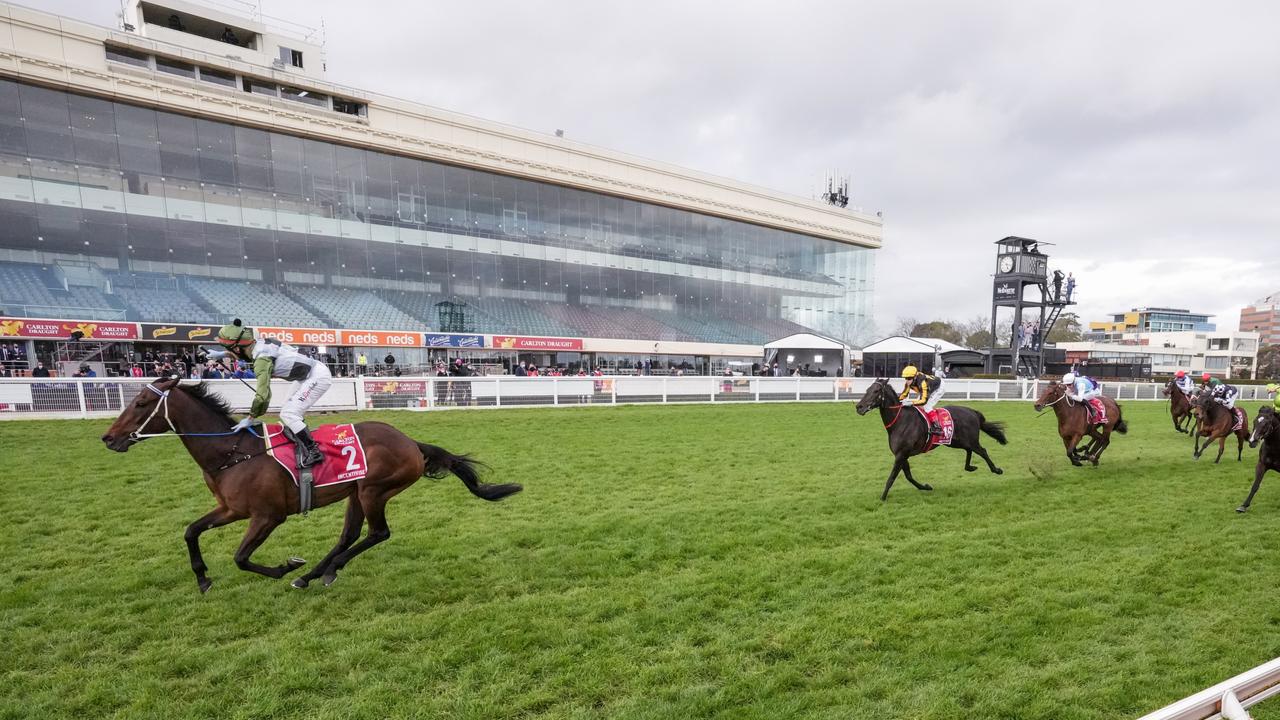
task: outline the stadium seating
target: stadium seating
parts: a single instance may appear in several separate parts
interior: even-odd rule
[[[178,279],[161,273],[125,272],[111,272],[112,290],[129,310],[129,319],[147,322],[166,322],[211,323],[220,321],[215,313],[202,307],[193,299],[192,294],[180,289]]]
[[[38,316],[56,314],[58,308],[66,308],[66,314],[83,319],[109,319],[122,317],[123,303],[112,300],[96,288],[72,286],[68,289],[62,289],[50,270],[38,265],[23,263],[0,263],[0,308],[8,313]]]
[[[425,324],[423,320],[406,313],[369,291],[341,288],[294,287],[290,287],[290,292],[300,303],[315,309],[321,317],[330,320],[334,327],[358,329],[406,330],[422,329]]]
[[[247,325],[306,327],[323,327],[325,323],[282,292],[270,286],[259,283],[206,279],[208,278],[186,278],[185,284],[189,291],[215,309],[221,319],[235,317],[242,318]]]
[[[537,309],[540,305],[517,300],[501,298],[466,298],[465,302],[481,314],[477,317],[477,331],[490,333],[543,335],[552,336],[577,336],[573,328],[557,321]]]

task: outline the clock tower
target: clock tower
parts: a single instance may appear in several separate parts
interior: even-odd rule
[[[1026,238],[1011,236],[998,241],[993,286],[991,322],[993,345],[988,354],[987,372],[995,374],[1011,372],[1016,376],[1039,377],[1043,371],[1043,341],[1066,303],[1059,286],[1050,287],[1047,255],[1042,249],[1052,244]],[[1009,322],[1009,347],[1002,348],[996,338],[1003,334],[1004,322]],[[1011,319],[1008,312],[1000,312],[1003,307],[1011,310]]]

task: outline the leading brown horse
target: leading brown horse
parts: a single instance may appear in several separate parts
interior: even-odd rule
[[[1123,419],[1121,406],[1110,397],[1100,396],[1108,416],[1106,424],[1099,426],[1090,422],[1089,411],[1085,403],[1074,402],[1068,394],[1068,387],[1055,381],[1050,383],[1034,406],[1037,412],[1052,406],[1057,417],[1059,434],[1063,441],[1068,459],[1076,466],[1083,466],[1082,459],[1088,460],[1096,467],[1102,453],[1109,447],[1112,432],[1127,433],[1127,422]],[[1086,436],[1091,439],[1089,445],[1082,449],[1078,448],[1079,442]]]
[[[204,481],[217,500],[217,507],[188,526],[184,535],[200,592],[206,592],[212,584],[199,548],[199,536],[206,530],[244,519],[251,521],[234,560],[240,569],[277,579],[305,564],[297,557],[271,568],[252,562],[251,555],[287,517],[299,511],[298,491],[289,473],[265,452],[263,440],[246,431],[233,434],[229,406],[203,383],[189,384],[176,378],[162,378],[144,387],[101,438],[107,448],[122,453],[145,438],[174,432],[203,472]],[[364,422],[354,425],[366,453],[368,473],[362,480],[315,488],[313,508],[348,499],[345,523],[336,546],[312,571],[292,583],[299,589],[321,576],[326,586],[335,582],[338,573],[354,556],[391,537],[384,510],[387,501],[424,476],[438,478],[449,472],[458,477],[474,495],[493,502],[523,489],[519,484],[487,484],[479,482],[474,461],[465,456],[454,455],[438,447],[416,442],[386,423]],[[369,531],[363,540],[355,543],[365,522]]]
[[[1210,393],[1206,392],[1197,396],[1192,402],[1192,408],[1199,421],[1198,433],[1192,437],[1196,445],[1193,457],[1198,460],[1206,448],[1215,440],[1219,442],[1219,451],[1215,459],[1215,464],[1219,462],[1224,452],[1226,439],[1234,433],[1238,439],[1238,461],[1242,460],[1243,447],[1249,436],[1249,424],[1247,412],[1239,408],[1244,415],[1244,421],[1240,430],[1233,430],[1236,420],[1232,411],[1212,397]],[[1202,446],[1200,442],[1201,437],[1206,438]]]

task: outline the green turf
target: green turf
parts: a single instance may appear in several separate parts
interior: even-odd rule
[[[937,489],[923,494],[901,480],[884,505],[877,500],[891,462],[878,418],[855,416],[851,403],[359,414],[392,422],[418,439],[474,454],[492,464],[491,480],[525,482],[526,491],[496,505],[473,498],[457,480],[422,481],[390,503],[391,540],[353,561],[333,587],[302,590],[237,570],[231,559],[245,524],[209,531],[202,540],[214,587],[198,594],[181,537],[186,524],[213,506],[192,462],[173,440],[152,440],[122,456],[101,447],[102,421],[0,423],[3,461],[0,596],[0,717],[155,718],[516,718],[1118,718],[1147,712],[1280,655],[1280,567],[1274,552],[1280,521],[1280,478],[1272,478],[1247,516],[1233,512],[1248,488],[1257,452],[1246,449],[1244,462],[1191,461],[1189,440],[1172,432],[1162,404],[1126,403],[1131,433],[1118,439],[1098,469],[1069,467],[1049,416],[1037,418],[1028,403],[973,404],[1009,426],[1010,446],[988,445],[1007,474],[963,473],[961,453],[944,449],[915,462],[916,477]],[[337,538],[342,509],[331,507],[282,525],[255,558],[272,565],[295,553],[316,562]]]

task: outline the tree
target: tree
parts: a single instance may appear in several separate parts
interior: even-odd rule
[[[914,327],[918,324],[915,318],[909,318],[900,317],[893,331],[893,335],[906,336],[910,336]]]
[[[1082,329],[1078,316],[1074,313],[1062,313],[1045,339],[1049,343],[1081,341]]]
[[[1274,344],[1262,346],[1259,350],[1257,357],[1257,368],[1256,377],[1260,379],[1265,378],[1275,379],[1280,377],[1280,345]]]
[[[942,339],[959,345],[963,343],[964,339],[962,332],[955,327],[952,322],[938,320],[915,325],[911,330],[910,335],[914,337],[922,337]]]
[[[991,347],[992,336],[989,330],[985,329],[981,329],[968,334],[965,339],[964,345],[972,349],[983,349]]]

